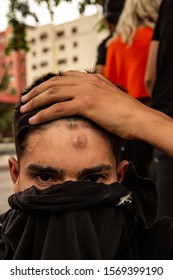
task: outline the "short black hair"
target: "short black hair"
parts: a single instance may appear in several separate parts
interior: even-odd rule
[[[54,121],[51,121],[36,125],[30,125],[28,120],[38,112],[51,106],[53,104],[50,104],[43,106],[39,108],[26,113],[22,113],[21,114],[20,109],[23,104],[20,98],[20,101],[16,104],[15,109],[13,121],[13,131],[17,157],[19,161],[24,152],[26,148],[28,136],[37,131],[46,129],[47,126],[53,122]],[[93,127],[103,131],[108,137],[109,137],[112,148],[114,155],[118,158],[120,147],[120,142],[121,142],[119,137],[109,132],[100,126],[90,120],[84,118],[80,116],[69,116],[71,117],[66,117],[62,119],[66,119],[70,122],[72,122],[82,120],[87,121]],[[65,75],[61,72],[56,73],[50,72],[46,74],[45,74],[37,79],[28,87],[22,92],[21,96],[25,95],[26,94],[35,87],[51,78],[56,76],[60,76]]]

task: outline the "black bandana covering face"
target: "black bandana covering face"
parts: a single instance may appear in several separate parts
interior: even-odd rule
[[[155,206],[151,208],[153,201],[146,202],[145,195],[148,201],[148,190],[154,200],[156,193],[152,181],[147,181],[135,176],[133,171],[129,169],[127,182],[131,178],[131,187],[127,187],[119,183],[114,183],[109,185],[78,182],[69,182],[59,185],[55,185],[47,189],[40,191],[34,186],[24,191],[13,195],[9,198],[9,202],[11,209],[0,217],[2,222],[0,244],[0,259],[14,259],[18,260],[33,259],[71,260],[84,259],[88,260],[95,259],[136,259],[138,250],[135,245],[138,237],[137,229],[138,225],[138,220],[142,221],[143,228],[148,223],[152,222]],[[143,208],[150,208],[152,212],[144,213]]]

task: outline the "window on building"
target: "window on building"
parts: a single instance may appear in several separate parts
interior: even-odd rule
[[[49,50],[49,48],[43,48],[42,51],[43,53],[47,53]]]
[[[32,56],[36,56],[36,52],[34,50],[32,53]]]
[[[58,65],[66,64],[67,62],[67,60],[65,59],[59,59],[57,62]]]
[[[47,62],[43,62],[39,65],[42,67],[44,67],[48,66],[48,63]]]
[[[36,43],[36,39],[34,38],[33,37],[30,41],[30,44],[35,44]]]
[[[61,38],[62,37],[65,35],[64,31],[58,31],[57,33],[57,37]]]
[[[73,43],[73,47],[76,47],[74,48],[78,47],[78,42],[74,41]]]
[[[47,39],[48,38],[48,34],[46,33],[42,33],[40,36],[40,40],[42,40],[42,41]]]
[[[15,81],[15,77],[13,75],[9,75],[9,82],[11,83]]]
[[[73,27],[71,30],[73,34],[77,33],[78,30],[77,27]]]
[[[32,69],[35,70],[37,69],[37,67],[34,63],[34,65],[32,65]]]
[[[61,50],[65,50],[65,45],[60,45],[59,48]]]
[[[9,66],[9,68],[13,68],[13,64],[14,66],[13,61],[10,60],[8,64]]]
[[[77,62],[78,61],[78,57],[76,56],[73,57],[73,62]]]

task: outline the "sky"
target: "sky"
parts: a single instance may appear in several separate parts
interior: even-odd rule
[[[72,3],[65,3],[63,0],[56,9],[55,7],[54,16],[54,24],[59,24],[77,19],[80,16],[78,10],[78,4],[79,0],[72,0]],[[33,0],[29,0],[30,5],[32,10],[36,13],[39,19],[39,23],[42,25],[46,24],[51,23],[49,13],[46,7],[46,3],[39,6],[36,5]],[[7,20],[6,16],[8,9],[8,5],[10,0],[0,0],[0,31],[4,31],[6,29],[7,25]],[[87,15],[91,15],[97,12],[98,8],[94,7],[96,6],[90,6],[92,7],[87,7],[85,14]],[[28,24],[34,25],[34,21],[31,18],[26,21],[27,25]]]

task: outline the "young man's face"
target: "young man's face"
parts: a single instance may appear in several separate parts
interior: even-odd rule
[[[28,138],[27,141],[26,148],[20,160],[20,169],[17,161],[13,158],[9,159],[10,172],[14,185],[14,192],[22,191],[34,185],[39,189],[44,189],[56,184],[60,184],[67,181],[78,181],[110,184],[117,181],[121,182],[123,179],[125,170],[128,164],[125,160],[117,168],[116,159],[113,153],[110,142],[106,135],[102,132],[89,126],[82,122],[77,122],[75,128],[70,128],[67,124],[67,120],[58,120],[50,125],[49,124],[45,130],[33,132]]]

